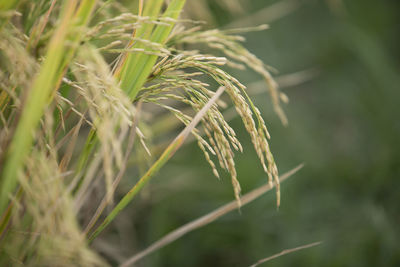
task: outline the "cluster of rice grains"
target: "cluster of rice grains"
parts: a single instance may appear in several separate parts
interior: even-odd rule
[[[287,102],[287,96],[278,91],[277,85],[263,63],[242,46],[239,42],[244,40],[243,37],[229,34],[236,32],[266,29],[265,25],[254,28],[223,31],[214,30],[208,31],[203,31],[197,26],[186,30],[182,25],[178,24],[162,52],[168,51],[153,68],[151,78],[153,84],[143,88],[138,98],[146,102],[151,102],[161,106],[170,111],[185,125],[189,124],[191,117],[171,105],[171,99],[191,106],[194,111],[199,111],[209,100],[213,93],[208,84],[202,81],[201,75],[207,75],[220,85],[225,87],[251,138],[253,144],[264,170],[267,173],[271,187],[274,182],[277,190],[277,205],[280,205],[280,195],[278,171],[268,143],[270,136],[260,112],[246,92],[246,87],[220,67],[225,65],[236,68],[244,69],[246,65],[263,76],[268,86],[275,110],[281,119],[283,124],[287,124],[287,120],[280,106],[280,101]],[[197,139],[199,146],[213,170],[214,175],[220,177],[215,165],[210,157],[210,153],[217,157],[220,166],[230,173],[237,201],[240,207],[240,186],[235,168],[233,149],[242,152],[242,147],[236,136],[235,132],[228,124],[217,105],[214,105],[202,119],[204,135],[196,129],[192,132]],[[209,48],[221,50],[226,57],[218,57],[202,53],[198,50],[181,50],[177,48],[184,43],[199,45],[205,43]],[[255,116],[257,123],[253,120]],[[153,49],[154,45],[148,48]]]
[[[280,118],[283,124],[287,124],[287,120],[279,102],[287,102],[287,97],[279,91],[276,83],[271,76],[264,63],[242,46],[244,38],[237,34],[243,32],[263,30],[267,29],[266,25],[251,28],[224,30],[202,30],[199,22],[188,20],[174,20],[170,18],[153,18],[124,13],[117,17],[111,18],[100,23],[89,32],[87,38],[94,40],[111,40],[98,49],[105,53],[141,53],[158,56],[159,60],[153,68],[147,83],[136,97],[135,101],[151,102],[168,110],[187,126],[193,117],[174,107],[172,100],[183,103],[189,106],[195,111],[199,111],[209,100],[213,93],[209,85],[202,81],[202,75],[206,74],[220,85],[225,87],[251,138],[253,144],[264,170],[267,173],[271,186],[274,182],[277,190],[277,204],[279,207],[280,197],[278,171],[268,143],[270,136],[259,110],[254,105],[246,92],[246,87],[220,67],[225,66],[241,69],[248,67],[257,72],[265,79],[271,96],[274,109]],[[242,147],[236,136],[235,131],[229,126],[216,103],[202,119],[203,125],[203,132],[195,128],[192,132],[212,169],[215,176],[219,177],[218,171],[210,155],[216,156],[221,168],[225,169],[230,173],[237,201],[240,206],[240,186],[235,168],[234,157],[234,150],[242,151]],[[132,36],[131,32],[144,24],[168,25],[172,20],[176,25],[165,45],[149,41],[138,36]],[[188,45],[196,48],[202,45],[209,51],[213,51],[225,57],[218,57],[203,53],[199,50],[188,50]],[[141,43],[140,48],[132,48],[128,43]],[[184,23],[195,26],[185,29]],[[186,43],[185,50],[179,49]],[[117,58],[115,66],[119,63]]]

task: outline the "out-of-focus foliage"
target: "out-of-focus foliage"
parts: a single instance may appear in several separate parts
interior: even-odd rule
[[[296,177],[282,185],[282,205],[277,212],[273,194],[266,196],[241,210],[186,236],[142,261],[143,266],[247,266],[262,258],[295,246],[321,240],[322,245],[275,259],[264,266],[400,266],[399,237],[400,169],[400,122],[398,118],[400,98],[399,51],[400,1],[351,0],[345,1],[295,1],[298,5],[291,13],[271,22],[268,32],[247,34],[247,47],[283,74],[312,69],[316,74],[311,80],[303,84],[283,89],[292,100],[288,108],[289,127],[284,128],[273,113],[266,95],[257,95],[256,104],[262,108],[274,141],[271,145],[281,173],[301,162],[306,164]],[[222,181],[216,181],[194,145],[187,147],[179,153],[168,168],[156,178],[157,182],[147,190],[133,211],[118,221],[130,236],[110,232],[108,236],[126,244],[125,255],[149,244],[171,230],[201,215],[231,199],[228,175],[222,175]],[[236,25],[253,21],[253,25],[267,22],[268,6],[285,1],[271,1],[259,0],[245,2],[245,12],[233,15],[225,13],[217,3],[209,0],[214,21],[228,28],[232,20]],[[259,186],[265,175],[256,163],[256,155],[246,148],[251,144],[245,144],[245,154],[236,156],[239,179],[245,180],[243,192]],[[259,77],[241,75],[240,79],[257,84]],[[234,119],[233,124],[239,126],[239,119]],[[141,245],[132,240],[142,240]],[[239,138],[246,136],[239,132]]]

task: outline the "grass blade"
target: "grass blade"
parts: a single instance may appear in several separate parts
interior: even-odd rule
[[[130,54],[127,59],[126,63],[123,67],[121,77],[121,88],[134,100],[140,89],[146,81],[158,57],[156,55],[138,54]],[[155,29],[151,36],[150,41],[155,43],[164,44],[166,41],[175,23],[171,22],[169,26],[162,25],[158,25]],[[163,18],[177,19],[184,5],[185,0],[174,0],[169,4],[167,9],[163,15]],[[138,32],[138,36],[143,38],[140,30]],[[148,35],[149,31],[150,30],[145,29]]]
[[[22,170],[23,163],[30,150],[33,140],[33,132],[36,128],[43,114],[44,109],[52,97],[52,93],[58,86],[64,72],[65,67],[71,59],[76,46],[65,46],[69,42],[76,44],[80,41],[80,35],[74,34],[71,38],[71,30],[84,26],[88,20],[95,4],[95,0],[84,0],[80,5],[75,13],[78,1],[67,1],[63,8],[63,13],[61,22],[53,36],[49,45],[45,60],[28,96],[18,124],[7,154],[6,159],[2,173],[2,179],[0,182],[0,212],[3,212],[8,202],[9,194],[13,193],[17,184],[18,173]],[[76,22],[71,25],[71,21]]]

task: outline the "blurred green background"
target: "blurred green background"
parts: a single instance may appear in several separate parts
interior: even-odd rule
[[[286,249],[317,241],[323,241],[322,245],[277,258],[261,266],[400,266],[400,121],[399,117],[400,93],[400,0],[298,1],[278,1],[254,0],[242,2],[245,11],[235,13],[225,12],[224,6],[212,0],[208,3],[215,25],[224,28],[270,23],[271,28],[266,31],[246,34],[246,47],[269,65],[278,70],[277,76],[312,69],[313,76],[308,81],[281,89],[290,97],[290,103],[285,107],[289,120],[289,126],[284,128],[272,110],[269,94],[253,92],[257,104],[263,113],[271,134],[271,146],[281,174],[303,162],[305,167],[282,185],[282,203],[280,209],[276,209],[275,195],[272,191],[237,212],[232,212],[213,223],[189,234],[142,260],[137,266],[248,266],[261,259]],[[194,143],[181,149],[145,190],[140,198],[116,222],[121,229],[121,233],[108,233],[108,239],[123,247],[117,251],[123,259],[144,248],[170,231],[234,199],[229,176],[223,173],[221,181],[215,179],[201,152]],[[232,123],[244,145],[245,153],[236,155],[238,175],[244,193],[265,183],[267,179],[239,119],[235,118]],[[253,73],[236,72],[236,76],[251,88],[259,87],[260,77]]]

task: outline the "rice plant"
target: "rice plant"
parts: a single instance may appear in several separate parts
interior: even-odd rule
[[[266,25],[242,29],[204,29],[202,22],[179,18],[186,1],[140,0],[126,6],[117,1],[82,0],[58,1],[0,0],[0,193],[0,264],[52,266],[101,266],[109,264],[90,248],[90,244],[134,198],[146,184],[168,161],[191,133],[216,177],[223,169],[230,174],[237,208],[241,205],[241,189],[235,166],[234,156],[237,151],[242,152],[242,146],[234,130],[224,117],[223,108],[229,101],[233,105],[250,137],[263,169],[269,178],[269,187],[275,186],[278,207],[280,202],[280,183],[277,166],[269,146],[270,135],[260,111],[253,103],[244,84],[228,73],[231,68],[254,70],[263,78],[271,97],[271,104],[284,125],[288,123],[280,102],[287,102],[287,98],[278,88],[266,65],[244,47],[241,32],[265,30]],[[158,117],[156,111],[170,114],[164,120],[176,120],[184,125],[184,129],[160,152],[151,146],[151,134]],[[137,166],[145,154],[151,155],[153,162],[122,199],[115,198],[114,194],[129,165]],[[165,136],[177,130],[166,128],[160,132]]]

